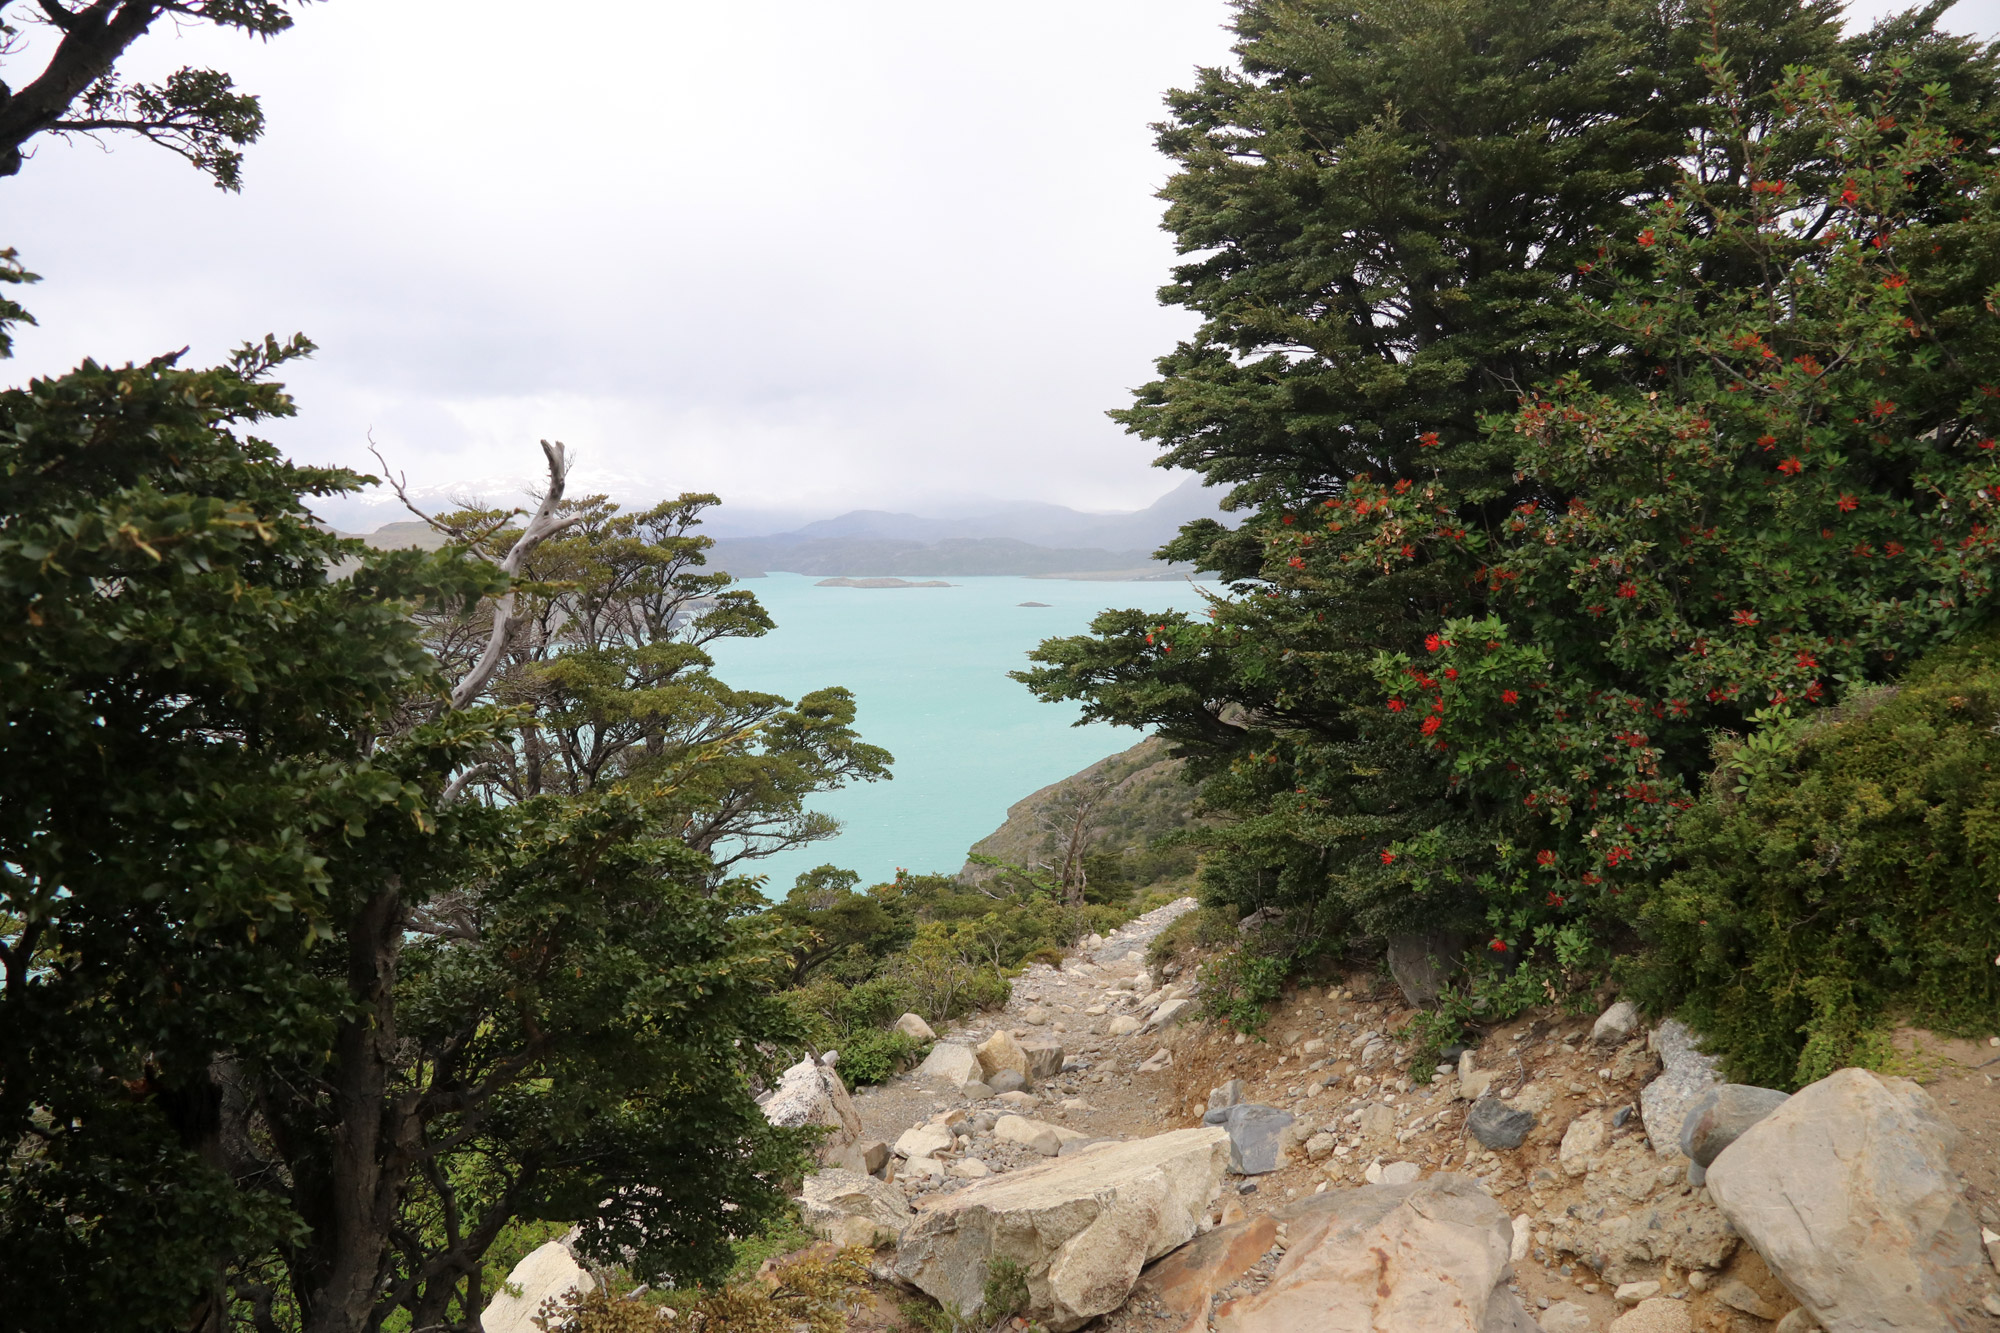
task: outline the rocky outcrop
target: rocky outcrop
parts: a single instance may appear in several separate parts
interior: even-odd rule
[[[1360,1333],[1371,1330],[1422,1330],[1426,1333],[1534,1333],[1535,1325],[1510,1289],[1512,1226],[1504,1211],[1469,1178],[1446,1174],[1406,1186],[1369,1186],[1317,1195],[1285,1211],[1290,1247],[1263,1290],[1225,1303],[1213,1315],[1217,1333],[1292,1333],[1305,1329]]]
[[[861,1136],[863,1126],[838,1075],[809,1057],[784,1071],[777,1086],[761,1103],[765,1118],[773,1125],[786,1128],[825,1126],[831,1131],[822,1142],[819,1156],[824,1163],[836,1163]]]
[[[932,1204],[904,1234],[894,1272],[951,1309],[979,1309],[991,1262],[1003,1258],[1021,1266],[1030,1298],[1024,1314],[1061,1333],[1120,1306],[1145,1264],[1192,1238],[1219,1191],[1228,1156],[1228,1135],[1216,1127],[1177,1131],[1125,1143],[1107,1143],[1034,1167],[979,1181]]]
[[[551,1241],[535,1249],[520,1261],[508,1275],[506,1288],[494,1297],[481,1315],[482,1333],[541,1333],[534,1320],[544,1301],[558,1298],[573,1290],[587,1293],[595,1289],[596,1282],[560,1241]]]
[[[895,1185],[847,1170],[829,1168],[805,1179],[800,1210],[807,1229],[839,1246],[880,1246],[894,1244],[913,1215],[907,1199]]]
[[[1727,1146],[1708,1168],[1707,1187],[1724,1214],[1827,1333],[1850,1333],[1985,1328],[1989,1321],[1977,1306],[1991,1283],[1979,1232],[1946,1162],[1957,1137],[1922,1089],[1908,1081],[1847,1068],[1801,1090]]]

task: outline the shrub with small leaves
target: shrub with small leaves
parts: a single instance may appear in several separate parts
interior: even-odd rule
[[[586,1294],[573,1291],[545,1303],[533,1322],[545,1333],[657,1333],[669,1329],[684,1333],[841,1333],[847,1303],[868,1285],[869,1250],[858,1247],[839,1250],[820,1245],[779,1262],[752,1279],[700,1292],[676,1308],[615,1295],[600,1287]]]

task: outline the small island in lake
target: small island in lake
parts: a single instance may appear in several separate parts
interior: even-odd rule
[[[1020,607],[1029,608],[1047,608],[1050,604],[1044,603],[1037,601],[1025,601],[1016,605]]]
[[[941,580],[909,581],[892,577],[855,578],[836,577],[819,580],[814,586],[821,587],[878,588],[945,588],[957,586]]]

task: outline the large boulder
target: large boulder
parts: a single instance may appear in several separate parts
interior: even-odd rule
[[[848,1170],[828,1169],[805,1178],[801,1200],[802,1219],[809,1230],[839,1246],[881,1246],[895,1243],[914,1214],[903,1192],[894,1185]]]
[[[1953,1330],[1988,1326],[1978,1307],[1990,1279],[1977,1228],[1946,1160],[1958,1137],[1923,1090],[1910,1081],[1847,1068],[1803,1089],[1728,1145],[1708,1167],[1707,1188],[1722,1212],[1827,1333],[1889,1333],[1896,1330]]]
[[[941,1042],[936,1044],[916,1071],[914,1077],[920,1083],[945,1086],[961,1091],[969,1084],[982,1080],[982,1070],[980,1062],[971,1048],[959,1043]]]
[[[1282,1165],[1287,1131],[1297,1118],[1291,1113],[1265,1104],[1242,1103],[1217,1111],[1210,1111],[1204,1115],[1204,1122],[1220,1125],[1227,1130],[1230,1143],[1230,1171],[1244,1175],[1263,1174],[1275,1171]]]
[[[936,1034],[923,1018],[912,1012],[905,1012],[894,1024],[893,1030],[911,1039],[922,1042],[936,1041]]]
[[[1725,1084],[1705,1094],[1692,1105],[1683,1120],[1679,1138],[1680,1150],[1699,1166],[1705,1168],[1725,1149],[1745,1132],[1786,1102],[1789,1095],[1775,1090],[1749,1085]]]
[[[1193,1237],[1219,1192],[1228,1157],[1228,1134],[1217,1127],[1176,1131],[1140,1140],[1096,1145],[1074,1155],[977,1182],[930,1205],[903,1235],[894,1272],[951,1309],[978,1310],[991,1264],[1002,1258],[1019,1266],[1027,1281],[1029,1303],[1024,1315],[1062,1333],[1121,1306],[1144,1265]]]
[[[837,1074],[809,1057],[784,1071],[776,1088],[764,1100],[761,1107],[769,1124],[786,1128],[825,1126],[832,1130],[821,1143],[820,1159],[829,1165],[838,1161],[862,1133],[862,1122]]]
[[[1621,1000],[1609,1006],[1593,1024],[1590,1038],[1592,1045],[1620,1046],[1630,1039],[1637,1028],[1640,1020],[1639,1012],[1633,1002]]]
[[[530,1252],[509,1273],[506,1285],[481,1314],[482,1333],[541,1333],[534,1320],[544,1301],[559,1298],[572,1290],[589,1293],[597,1283],[560,1241],[551,1241]]]
[[[1192,1000],[1184,998],[1173,998],[1163,1002],[1143,1024],[1142,1031],[1158,1031],[1171,1027],[1192,1016],[1195,1004]]]
[[[894,1154],[907,1159],[930,1158],[952,1150],[956,1142],[954,1131],[949,1125],[934,1122],[912,1127],[901,1134],[893,1147]]]
[[[1535,1326],[1510,1286],[1512,1225],[1504,1210],[1470,1178],[1444,1173],[1406,1186],[1373,1185],[1318,1194],[1284,1211],[1290,1245],[1265,1288],[1220,1305],[1212,1321],[1219,1333],[1292,1333],[1305,1329],[1335,1333],[1367,1333],[1374,1330],[1421,1330],[1425,1333],[1534,1333]]]
[[[1030,1085],[1059,1075],[1065,1060],[1065,1051],[1060,1042],[1049,1038],[1035,1038],[1019,1043],[1026,1062],[1025,1078]]]
[[[1466,943],[1464,936],[1454,932],[1390,935],[1387,948],[1387,966],[1410,1007],[1424,1007],[1436,1002],[1462,959]]]
[[[1680,1129],[1688,1111],[1709,1091],[1721,1085],[1718,1059],[1696,1050],[1694,1033],[1677,1020],[1667,1019],[1652,1033],[1652,1045],[1662,1061],[1663,1072],[1642,1089],[1640,1101],[1642,1119],[1648,1136],[1656,1152],[1663,1155],[1679,1152]]]
[[[1012,1070],[1031,1083],[1032,1079],[1028,1057],[1020,1042],[1009,1032],[1002,1030],[995,1033],[975,1048],[984,1079],[991,1085],[993,1076],[1004,1070]]]

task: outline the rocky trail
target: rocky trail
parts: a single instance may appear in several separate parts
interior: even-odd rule
[[[882,1291],[852,1312],[851,1329],[901,1326],[892,1290],[914,1288],[966,1316],[977,1310],[999,1259],[1026,1277],[1025,1318],[1055,1333],[1087,1325],[1111,1333],[1288,1333],[1289,1329],[1461,1329],[1483,1333],[1782,1333],[2000,1329],[2000,1223],[1992,1142],[2000,1110],[1989,1046],[1903,1038],[1936,1095],[1905,1079],[1844,1070],[1793,1095],[1727,1084],[1678,1022],[1648,1027],[1628,1003],[1582,1017],[1549,1011],[1494,1027],[1422,1083],[1411,1080],[1405,1030],[1417,1011],[1390,978],[1370,974],[1289,994],[1256,1039],[1198,1021],[1195,976],[1148,973],[1146,946],[1194,901],[1182,899],[1088,942],[1059,968],[1033,965],[1018,978],[1007,1006],[934,1033],[914,1014],[903,1025],[936,1042],[921,1067],[849,1099],[832,1070],[804,1061],[764,1105],[774,1122],[832,1125],[822,1171],[805,1182],[805,1220],[829,1240],[877,1245]]]

